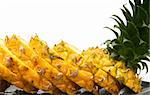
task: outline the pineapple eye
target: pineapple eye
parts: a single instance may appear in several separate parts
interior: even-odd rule
[[[78,70],[74,71],[70,74],[70,77],[74,77],[78,76]]]
[[[103,82],[105,80],[103,79],[98,79],[99,82]]]
[[[63,76],[63,73],[58,73],[56,77],[55,78],[56,80],[60,80]]]
[[[54,57],[51,53],[49,57],[52,61],[53,60],[55,59],[55,55]]]
[[[61,65],[59,64],[56,65],[57,68],[61,68]]]
[[[95,76],[91,76],[90,79],[93,79],[94,77]]]
[[[6,57],[6,66],[8,67],[12,66],[13,62],[13,58],[11,57]]]
[[[22,46],[20,46],[19,51],[24,54],[25,54],[25,48]]]
[[[50,84],[49,84],[45,87],[48,89],[52,89],[54,87]]]
[[[35,63],[33,64],[38,63],[38,56],[34,56],[32,59],[32,63],[33,62]]]
[[[46,73],[46,69],[44,68],[40,68],[38,72],[40,75],[44,75]]]

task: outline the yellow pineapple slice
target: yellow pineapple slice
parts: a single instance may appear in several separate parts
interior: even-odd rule
[[[62,40],[59,44],[55,45],[54,45],[53,49],[57,52],[59,56],[65,60],[70,64],[72,64],[72,65],[77,67],[81,64],[82,60],[82,55],[78,54],[80,53],[80,50],[79,50],[75,47],[63,41]]]
[[[18,76],[25,80],[30,84],[34,86],[39,89],[47,91],[50,93],[52,93],[52,88],[53,90],[52,84],[48,81],[39,76],[38,74],[27,65],[20,60],[8,50],[8,49],[5,45],[3,41],[4,40],[0,40],[0,63],[7,67],[10,71],[14,73]]]
[[[90,48],[82,53],[84,57],[88,58],[89,59],[85,60],[84,64],[82,64],[83,68],[86,64],[90,64],[88,63],[95,65],[97,67],[101,68],[105,71],[112,75],[114,77],[119,81],[120,81],[125,85],[127,86],[135,92],[137,92],[135,93],[141,92],[142,88],[141,85],[141,81],[139,77],[130,69],[125,66],[125,65],[126,64],[121,61],[115,61],[109,57],[109,55],[104,51],[106,50],[101,49],[97,47],[98,48]]]
[[[46,43],[39,40],[39,39],[36,35],[32,40],[31,38],[30,45],[31,47],[35,48],[35,52],[36,50],[39,54],[40,55],[44,57],[45,58],[49,59],[49,60],[51,63],[52,64],[56,65],[56,67],[58,66],[59,68],[63,68],[62,69],[62,72],[66,73],[69,78],[72,78],[68,76],[70,74],[74,76],[78,76],[76,75],[79,74],[79,69],[81,73],[82,71],[83,73],[82,72],[80,76],[80,77],[85,80],[84,77],[88,76],[90,76],[86,74],[90,73],[83,70],[81,70],[78,68],[77,70],[77,65],[70,61],[72,60],[69,60],[69,62],[65,67],[65,63],[64,66],[62,63],[64,62],[61,62],[61,58],[59,58],[61,56],[62,58],[66,59],[68,58],[64,58],[67,57],[69,58],[67,59],[72,58],[70,57],[68,55],[64,55],[65,53],[60,54],[60,56],[58,54],[54,51],[50,49],[48,49],[48,47]],[[110,76],[108,76],[108,74],[102,70],[99,70],[95,75],[95,79],[96,83],[97,83],[102,86],[104,87],[108,87],[107,86],[111,88],[106,89],[112,92],[113,91],[117,91],[112,93],[118,93],[118,89],[116,90],[114,89],[118,88],[115,86],[119,84],[114,84],[118,82],[115,81],[115,83],[113,79],[111,82],[112,77]],[[108,78],[104,80],[105,84],[102,82],[99,81],[99,79],[102,79],[105,78],[103,77]],[[80,59],[82,57],[75,56],[75,57]],[[105,76],[100,76],[101,74],[99,73],[104,73],[103,75]],[[62,49],[66,49],[65,51],[68,51],[66,50],[68,49],[62,47]],[[85,83],[81,81],[80,84]],[[73,52],[71,53],[75,54],[77,53]],[[94,77],[89,77],[89,79],[92,78]],[[51,58],[48,56],[52,56]],[[71,57],[74,58],[75,60],[74,56]],[[111,83],[111,87],[109,86]],[[63,70],[65,70],[67,71],[63,71]],[[87,73],[84,73],[85,71]],[[106,85],[107,82],[108,85]],[[87,77],[86,79],[88,79]],[[36,48],[37,47],[39,48]],[[63,55],[65,56],[62,56]],[[74,73],[71,73],[72,72]]]
[[[77,84],[81,87],[85,88],[89,91],[92,91],[94,86],[93,79],[93,75],[89,72],[87,72],[83,70],[81,70],[74,66],[66,62],[63,61],[61,57],[57,55],[57,54],[54,50],[50,49],[49,48],[45,42],[41,41],[40,40],[37,35],[36,37],[35,35],[35,37],[31,39],[29,44],[30,46],[30,47],[34,48],[34,49],[38,54],[39,55],[46,60],[52,65],[58,69],[59,71],[63,72],[63,75],[64,73],[67,77],[68,78]]]
[[[54,67],[50,65],[47,61],[42,58],[30,47],[21,39],[18,37],[14,35],[10,38],[7,38],[7,39],[5,43],[8,48],[19,58],[31,68],[37,72],[41,76],[49,80],[50,81],[58,88],[63,92],[65,92],[69,94],[75,94],[77,90],[76,89],[77,85],[69,80],[68,80],[66,76],[65,76],[59,71]]]
[[[88,61],[88,57],[85,56],[85,57],[80,54],[76,53],[79,51],[73,47],[65,42],[62,41],[62,42],[57,45],[54,46],[54,51],[55,49],[57,53],[58,51],[59,56],[60,55],[66,54],[67,55],[62,57],[70,62],[69,63],[77,66],[81,69],[92,73],[94,76],[94,81],[100,86],[104,88],[111,93],[115,94],[119,92],[120,88],[120,86],[117,80],[115,79],[109,74],[104,71],[98,67],[92,64],[93,63],[87,63],[89,64],[84,63],[87,59]],[[95,60],[89,60],[93,62]],[[84,64],[87,64],[85,65],[84,66],[83,68],[83,63]]]
[[[28,84],[28,82],[20,78],[20,76],[18,76],[12,72],[10,70],[0,63],[0,75],[3,79],[16,86],[20,88],[29,93],[34,93],[38,90],[30,84]],[[27,84],[29,85],[26,85]]]

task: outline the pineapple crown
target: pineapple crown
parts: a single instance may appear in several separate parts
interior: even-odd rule
[[[150,45],[149,41],[150,31],[150,17],[149,13],[150,13],[149,7],[150,1],[148,0],[143,0],[143,3],[142,0],[134,0],[134,2],[132,2],[129,0],[129,3],[132,9],[132,11],[129,11],[127,7],[124,4],[123,7],[121,10],[126,20],[126,22],[123,21],[119,16],[115,15],[112,16],[112,20],[113,19],[118,23],[113,27],[119,29],[120,33],[117,31],[109,27],[104,27],[110,29],[116,36],[116,38],[112,40],[108,40],[104,43],[107,45],[107,49],[110,54],[111,57],[117,60],[123,60],[127,67],[128,67],[132,69],[136,72],[137,72],[138,67],[140,71],[146,68],[146,72],[148,72],[148,67],[146,62],[144,61],[150,61],[149,59],[150,55]]]

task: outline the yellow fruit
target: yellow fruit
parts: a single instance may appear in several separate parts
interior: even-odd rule
[[[76,67],[63,60],[62,60],[61,56],[58,56],[56,52],[51,49],[49,49],[46,43],[39,40],[40,39],[36,36],[30,40],[30,47],[34,48],[35,50],[38,54],[38,55],[42,55],[40,56],[49,62],[49,64],[50,64],[57,68],[60,71],[65,75],[66,75],[66,77],[80,86],[85,88],[89,91],[92,91],[93,89],[94,84],[93,81],[93,75],[91,73],[81,70],[80,70]]]
[[[124,62],[115,60],[111,58],[105,50],[98,47],[94,48],[90,48],[85,51],[81,52],[77,49],[69,44],[63,41],[52,48],[49,48],[46,42],[42,41],[36,36],[30,40],[30,43],[28,44],[23,40],[15,35],[10,38],[6,37],[5,43],[0,39],[0,77],[12,84],[13,84],[27,92],[34,93],[38,89],[46,91],[52,94],[60,95],[64,92],[70,95],[75,95],[80,88],[81,87],[94,94],[97,95],[98,91],[98,85],[104,88],[109,92],[113,94],[118,94],[120,87],[120,83],[122,83],[137,93],[142,91],[141,83],[141,79],[130,69],[125,66]]]
[[[117,81],[118,80],[116,80],[111,76],[104,71],[100,69],[99,69],[95,75],[94,78],[95,76],[95,82],[98,84],[103,87],[111,93],[116,94],[118,93],[120,89],[118,89],[118,85],[119,85]]]
[[[120,88],[120,86],[118,82],[119,81],[115,81],[117,80],[115,79],[109,74],[104,71],[100,68],[99,64],[95,64],[95,62],[99,60],[98,57],[96,60],[96,55],[91,55],[89,58],[88,54],[86,57],[86,55],[84,56],[83,54],[79,54],[78,50],[75,48],[71,46],[65,42],[62,41],[62,42],[54,46],[54,50],[60,55],[62,54],[62,56],[64,52],[66,53],[67,51],[67,56],[65,57],[66,56],[62,57],[68,62],[68,60],[70,64],[75,65],[80,69],[86,71],[90,72],[92,73],[94,77],[94,81],[100,86],[104,88],[111,93],[115,94],[119,92]],[[98,80],[102,80],[104,81],[100,83]],[[70,61],[70,59],[71,58],[74,60]],[[111,88],[114,86],[114,89]],[[102,58],[103,53],[101,56]],[[62,50],[64,49],[65,51]],[[94,60],[92,59],[95,58]],[[62,51],[59,51],[60,50]],[[110,80],[107,80],[108,79]]]
[[[11,50],[11,52],[21,59],[21,61],[22,61],[27,64],[30,68],[37,72],[40,76],[47,80],[48,80],[54,84],[52,85],[54,85],[63,92],[67,92],[69,94],[75,94],[77,90],[76,89],[76,85],[72,82],[65,77],[67,76],[64,76],[62,72],[60,72],[55,68],[51,65],[45,60],[39,56],[35,51],[34,53],[34,50],[27,45],[23,40],[18,37],[14,35],[10,38],[7,38],[7,41],[5,43],[7,47]]]
[[[97,61],[92,61],[84,60],[86,61],[85,63],[87,64],[91,62],[93,62],[92,64],[102,69],[110,74],[119,81],[120,81],[125,85],[131,89],[135,92],[137,92],[135,93],[141,92],[142,88],[141,85],[141,81],[139,77],[130,69],[125,66],[125,65],[126,64],[121,61],[116,61],[110,58],[108,54],[105,53],[105,51],[99,48],[91,48],[89,49],[83,53],[83,56],[89,56],[87,57],[92,59],[90,60],[95,60]],[[131,82],[135,82],[131,84],[130,84]],[[93,57],[91,56],[96,55]],[[98,59],[100,60],[97,60]]]
[[[28,84],[28,82],[20,78],[20,76],[18,76],[12,72],[7,68],[3,65],[1,63],[0,66],[0,76],[5,80],[6,80],[10,83],[17,86],[18,87],[29,93],[35,93],[37,89],[33,86],[30,84]],[[26,85],[27,84],[29,85]]]
[[[51,94],[52,90],[52,84],[41,77],[33,70],[24,63],[10,52],[6,46],[5,46],[3,41],[1,39],[0,41],[0,52],[1,56],[0,59],[0,63],[7,67],[10,71],[14,73],[18,76],[25,80],[30,84],[42,90],[49,91]]]
[[[47,44],[39,40],[39,39],[37,36],[31,39],[33,40],[30,41],[30,45],[33,49],[34,47],[36,52],[37,51],[39,54],[40,55],[44,57],[42,58],[47,58],[48,60],[48,56],[46,57],[45,55],[49,55],[47,54],[49,53],[54,56],[52,57],[54,58],[50,61],[50,58],[48,62],[52,62],[53,66],[56,66],[56,69],[58,65],[60,67],[57,69],[61,70],[61,72],[65,73],[67,77],[82,87],[86,88],[87,89],[88,89],[90,90],[88,91],[92,91],[90,89],[92,89],[94,88],[92,86],[92,85],[89,80],[93,79],[93,81],[95,80],[95,82],[97,77],[99,79],[103,79],[103,77],[102,77],[98,77],[103,75],[99,74],[102,72],[107,75],[105,76],[103,76],[107,78],[107,77],[108,75],[109,81],[109,84],[108,81],[108,80],[104,80],[105,84],[103,83],[101,83],[97,82],[100,85],[104,87],[106,87],[106,83],[108,84],[107,86],[107,90],[108,90],[113,93],[115,93],[119,92],[119,89],[116,89],[118,86],[118,84],[114,84],[118,82],[116,81],[110,81],[111,78],[112,80],[112,77],[109,77],[108,74],[105,72],[101,70],[99,70],[99,71],[100,73],[95,74],[94,77],[92,76],[93,71],[92,73],[88,72],[84,70],[80,70],[80,68],[78,67],[80,61],[82,60],[81,58],[83,57],[79,56],[78,55],[76,52],[72,51],[68,51],[68,49],[63,47],[65,44],[61,45],[58,45],[60,47],[57,47],[57,44],[54,48],[55,48],[54,50],[57,48],[58,51],[62,53],[60,54],[59,52],[58,54],[54,51],[51,49],[48,49],[48,48]],[[63,61],[59,58],[67,59],[65,60],[66,64],[63,64]],[[96,69],[96,71],[98,71],[98,69],[96,68],[92,68],[91,66],[91,69]],[[69,52],[71,54],[73,55],[70,55],[69,56],[68,52]],[[46,52],[48,53],[46,53],[45,50],[50,50]],[[87,88],[88,86],[92,88]],[[115,89],[112,89],[113,86]],[[111,87],[109,86],[111,83]],[[63,51],[64,48],[64,53]],[[43,53],[44,55],[42,55]],[[95,73],[96,73],[95,71],[94,74]],[[94,80],[94,78],[95,76],[95,78]],[[62,55],[64,56],[61,56]],[[78,63],[78,64],[75,63]],[[86,82],[87,81],[89,82]]]

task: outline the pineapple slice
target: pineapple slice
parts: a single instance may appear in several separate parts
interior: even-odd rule
[[[64,57],[66,57],[71,58],[71,57],[68,56],[67,53],[65,53],[61,52],[60,57],[55,51],[48,49],[48,48],[47,44],[44,42],[40,41],[38,37],[36,35],[32,40],[31,38],[30,45],[31,47],[35,48],[35,52],[36,50],[39,54],[40,55],[44,57],[42,58],[48,58],[46,59],[50,61],[49,62],[55,66],[62,69],[62,73],[63,72],[71,79],[70,75],[73,76],[78,76],[76,75],[80,76],[80,81],[81,80],[90,79],[94,77],[91,77],[87,78],[89,72],[82,70],[81,71],[78,67],[77,69],[77,64],[73,64],[75,63],[73,59],[73,62],[70,60],[69,60],[68,64],[63,64],[62,59],[61,61],[61,57],[65,59],[68,59]],[[99,70],[96,68],[98,72],[95,74],[94,72],[95,76],[95,82],[99,84],[99,85],[104,87],[108,87],[109,91],[113,93],[118,93],[119,90],[118,90],[116,85],[119,85],[114,83],[118,83],[115,81],[111,79],[114,79],[110,76],[108,76],[108,74],[102,70]],[[81,59],[81,57],[77,56],[73,57],[72,55],[72,59],[79,58],[77,59]],[[103,81],[106,83],[104,83],[98,80],[102,79],[101,80],[104,78],[108,78]],[[66,49],[65,51],[68,51],[66,50],[68,49],[62,47],[62,49]],[[85,83],[81,81],[80,84]],[[102,72],[103,74],[103,76],[99,76],[101,75]],[[69,53],[74,53],[75,55],[75,52],[71,52]],[[81,74],[81,76],[79,73],[80,70]],[[86,85],[88,84],[84,84],[82,85]],[[111,83],[111,88],[110,86]],[[92,75],[91,73],[90,75]],[[106,84],[107,82],[107,86]],[[39,48],[36,48],[37,47]],[[63,71],[64,70],[66,71]],[[72,72],[74,73],[71,73]]]
[[[75,47],[63,41],[62,41],[58,44],[53,46],[55,47],[53,49],[58,53],[60,57],[67,61],[68,63],[73,65],[74,66],[78,67],[82,62],[82,56],[79,54],[77,53],[80,53],[80,50],[79,50]]]
[[[30,66],[25,65],[25,63],[20,60],[8,50],[8,49],[5,45],[3,41],[4,40],[0,40],[0,63],[7,67],[10,71],[14,73],[19,77],[22,77],[20,78],[25,80],[30,84],[34,86],[39,89],[47,91],[50,93],[52,93],[52,88],[53,90],[52,84],[48,81],[39,76],[36,72],[29,67]]]
[[[35,35],[35,37],[31,39],[29,44],[30,46],[30,47],[34,48],[34,49],[38,54],[39,55],[46,60],[52,65],[58,69],[59,71],[63,72],[63,75],[64,73],[67,77],[68,78],[77,84],[81,87],[85,88],[89,91],[92,91],[94,86],[93,79],[93,75],[91,73],[81,70],[80,70],[76,67],[66,62],[64,62],[64,60],[59,56],[57,54],[54,50],[50,49],[49,48],[45,42],[41,41],[40,40],[37,35],[36,37]]]
[[[62,57],[70,62],[69,63],[77,66],[82,70],[84,70],[90,72],[94,75],[94,80],[99,86],[103,87],[108,91],[111,93],[116,94],[119,92],[120,88],[120,86],[117,80],[115,79],[109,74],[104,71],[98,67],[94,65],[91,63],[90,63],[86,64],[85,62],[85,60],[88,60],[88,57],[85,56],[85,57],[80,54],[79,54],[75,51],[79,51],[78,50],[66,43],[62,41],[62,42],[57,45],[54,46],[54,50],[56,50],[60,56],[61,55],[65,54],[67,55]],[[82,66],[84,65],[82,64],[85,64],[87,65]],[[91,60],[92,62],[95,60]]]
[[[101,68],[105,71],[112,75],[114,77],[119,81],[120,81],[125,85],[127,86],[135,92],[137,92],[135,93],[141,92],[142,88],[141,85],[141,81],[139,77],[130,69],[126,67],[124,63],[120,61],[115,61],[109,57],[108,53],[107,55],[105,51],[97,47],[98,48],[90,48],[86,51],[85,51],[82,53],[84,57],[88,58],[88,60],[85,60],[84,64],[82,64],[83,66],[87,64],[92,64],[96,66],[97,67]]]
[[[31,85],[32,84],[27,85],[25,85],[29,83],[28,82],[22,79],[18,76],[12,72],[7,68],[3,65],[1,63],[0,66],[0,75],[3,79],[12,84],[20,88],[29,93],[35,93],[37,91],[36,88]]]
[[[36,71],[39,75],[45,78],[50,81],[58,88],[63,92],[65,92],[71,95],[75,94],[77,90],[77,85],[69,80],[68,80],[66,76],[48,63],[47,61],[43,59],[31,48],[21,39],[18,37],[14,35],[10,38],[6,38],[8,39],[5,41],[6,46],[19,58],[31,68]]]

